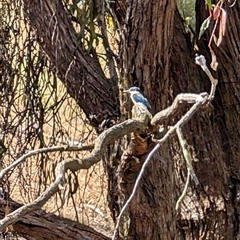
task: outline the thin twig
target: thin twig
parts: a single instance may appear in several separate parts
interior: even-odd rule
[[[132,192],[130,196],[126,202],[121,210],[121,211],[118,217],[117,216],[117,220],[113,235],[112,240],[114,240],[116,236],[118,228],[119,228],[120,220],[124,212],[127,208],[129,204],[133,198],[136,192],[138,186],[140,182],[142,176],[144,172],[145,168],[150,160],[153,154],[159,149],[160,145],[160,143],[159,142],[149,154],[147,158],[142,166],[141,170],[137,178]]]
[[[199,180],[197,179],[196,175],[192,166],[191,160],[191,156],[187,148],[187,144],[186,140],[185,140],[181,130],[181,126],[179,126],[176,130],[177,135],[179,140],[180,145],[182,149],[184,158],[186,162],[187,168],[187,178],[184,189],[181,195],[177,201],[175,209],[178,210],[180,204],[184,197],[185,197],[189,183],[190,176],[192,177],[195,182],[196,186],[197,185],[199,184]]]
[[[195,58],[195,62],[198,66],[199,64],[205,73],[206,73],[210,80],[212,84],[210,93],[209,98],[210,102],[211,101],[214,99],[216,88],[218,81],[218,80],[213,77],[209,69],[206,64],[206,60],[204,56],[202,55],[198,56],[197,54]]]
[[[181,126],[177,128],[176,131],[179,141],[180,145],[182,149],[183,155],[186,162],[187,168],[191,175],[191,176],[197,186],[199,183],[199,182],[198,178],[197,178],[192,165],[192,161],[191,156],[187,148],[187,141],[185,140],[181,130]]]
[[[189,184],[190,176],[191,175],[189,170],[188,168],[187,178],[184,189],[181,195],[177,201],[175,209],[178,210],[180,204],[184,197],[185,197],[187,190]]]
[[[55,146],[42,148],[34,150],[31,150],[27,153],[23,155],[7,167],[3,169],[0,173],[0,180],[1,182],[3,178],[5,174],[6,174],[13,168],[17,166],[23,162],[28,158],[35,155],[43,153],[49,153],[59,151],[59,152],[68,151],[83,151],[92,150],[94,146],[95,145],[88,145],[84,146],[72,146],[74,147],[66,146]]]
[[[67,71],[66,70],[65,77],[63,78],[67,79],[68,74],[71,69],[72,64],[76,63],[75,62],[76,57],[74,56],[69,65]]]

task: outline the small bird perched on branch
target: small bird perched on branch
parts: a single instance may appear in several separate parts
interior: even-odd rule
[[[149,111],[151,108],[151,107],[148,101],[141,93],[139,88],[137,87],[132,87],[129,89],[122,92],[127,93],[129,93],[132,101],[134,105],[138,103],[139,103],[143,104]]]

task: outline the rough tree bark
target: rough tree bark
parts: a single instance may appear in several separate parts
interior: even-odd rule
[[[180,212],[175,212],[175,204],[182,190],[186,177],[186,173],[180,148],[174,141],[170,141],[155,155],[147,169],[142,180],[141,185],[124,218],[126,224],[121,227],[121,232],[128,239],[236,239],[239,235],[239,200],[240,188],[239,153],[240,143],[239,104],[240,100],[239,93],[239,55],[240,35],[238,25],[240,15],[240,6],[237,0],[232,8],[226,7],[230,4],[226,1],[224,5],[228,12],[227,34],[223,46],[215,50],[219,63],[217,75],[219,83],[212,111],[204,110],[195,116],[185,129],[185,133],[193,158],[199,160],[193,165],[200,182],[199,187],[192,184]],[[182,21],[176,9],[176,4],[174,0],[148,1],[142,0],[138,1],[132,0],[127,2],[118,0],[121,19],[126,19],[123,28],[122,55],[125,80],[124,85],[138,85],[149,99],[153,108],[151,113],[155,113],[169,104],[177,93],[184,92],[197,93],[210,90],[209,79],[194,65],[194,56],[189,36],[185,33]],[[97,67],[97,63],[89,56],[81,51],[77,46],[72,26],[60,2],[53,0],[50,5],[45,1],[25,1],[25,13],[29,16],[31,26],[36,29],[41,45],[56,69],[59,77],[65,84],[70,94],[74,97],[90,119],[94,127],[102,121],[105,109],[111,116],[113,109],[119,109],[117,87],[111,82],[109,91],[109,81]],[[136,159],[142,163],[147,154],[126,159],[121,159],[121,151],[115,153],[113,147],[106,163],[109,175],[109,187],[110,207],[115,220],[121,208],[124,200],[118,197],[124,195],[126,199],[131,192],[133,184],[141,166]],[[197,1],[196,10],[198,18],[197,25],[201,23],[206,15],[203,5],[205,1]],[[207,41],[199,41],[200,50],[209,57],[207,46]],[[57,35],[60,40],[61,51],[58,51],[57,42],[50,40]],[[121,179],[114,174],[120,167]],[[94,100],[88,101],[88,94],[92,96]],[[155,145],[151,142],[148,152]],[[54,30],[54,25],[58,25],[58,32]],[[96,84],[96,91],[91,87]],[[96,117],[100,112],[102,117]]]
[[[35,212],[25,216],[13,226],[13,232],[17,233],[18,236],[23,237],[29,240],[66,240],[77,239],[86,240],[90,239],[99,240],[110,240],[107,237],[91,228],[87,226],[68,219],[57,216],[53,214],[49,214],[42,210],[39,210]],[[12,211],[21,207],[22,205],[10,200],[6,201],[0,198],[0,218],[3,219],[6,213],[5,210],[10,204]]]
[[[166,167],[162,166],[161,162],[156,156],[147,170],[138,193],[130,206],[128,215],[130,219],[128,239],[237,239],[239,235],[239,212],[238,208],[239,184],[239,140],[240,125],[238,120],[239,116],[239,47],[239,30],[236,26],[239,18],[239,3],[236,3],[231,10],[227,3],[223,7],[227,9],[229,20],[227,26],[228,30],[225,42],[223,46],[215,50],[219,63],[217,76],[220,81],[214,102],[212,111],[203,111],[193,118],[189,125],[185,127],[185,133],[194,159],[198,160],[195,164],[196,173],[200,181],[200,186],[192,185],[179,214],[174,210],[177,196],[179,196],[186,177],[186,173],[182,164],[181,151],[178,145],[170,142],[160,153],[161,158],[165,160]],[[165,107],[178,92],[193,92],[210,91],[209,81],[203,73],[195,66],[193,49],[189,36],[185,33],[182,21],[175,8],[175,1],[129,1],[127,7],[125,31],[123,46],[123,64],[125,71],[125,76],[131,76],[127,80],[127,84],[135,84],[141,87],[153,106],[153,113]],[[135,160],[129,159],[129,167],[124,169],[125,189],[119,189],[126,192],[127,198],[132,188],[132,182],[135,178],[134,172],[131,168],[131,162]],[[197,1],[196,13],[198,17],[198,29],[207,15],[203,1]],[[208,41],[199,41],[200,51],[210,59],[208,47]],[[205,39],[209,39],[212,28],[210,28]],[[113,195],[112,202],[117,197]],[[136,174],[140,169],[135,168]]]
[[[71,17],[65,10],[61,1],[57,0],[40,2],[36,0],[33,1],[23,0],[25,13],[28,18],[31,25],[36,31],[40,45],[47,55],[52,64],[57,75],[63,82],[68,92],[76,101],[83,110],[89,120],[91,125],[96,128],[106,117],[116,120],[119,115],[119,105],[118,92],[117,75],[115,78],[107,79],[95,55],[85,51],[80,46],[81,44],[77,37],[77,35],[71,22]]]
[[[128,1],[125,24],[123,27],[124,37],[125,41],[122,42],[122,54],[124,74],[126,80],[125,85],[129,86],[138,85],[150,101],[152,107],[151,112],[154,113],[167,106],[170,92],[170,63],[171,43],[173,35],[174,18],[174,14],[176,7],[175,1]],[[123,221],[127,222],[122,227],[121,235],[127,236],[127,239],[160,239],[174,239],[176,231],[176,215],[174,209],[177,197],[174,190],[175,184],[173,172],[174,172],[174,163],[171,158],[169,149],[165,148],[155,155],[153,159],[146,171],[141,182],[141,186],[124,217]],[[140,169],[141,164],[137,164],[137,157],[142,164],[149,151],[143,156],[130,156],[126,159],[121,158],[121,170],[123,176],[114,176],[118,180],[113,179],[110,181],[120,183],[112,187],[119,190],[116,194],[112,194],[111,199],[116,203],[121,205],[114,210],[121,209],[122,203],[118,196],[125,195],[125,200],[131,194],[132,188]],[[115,212],[116,217],[120,212]],[[150,144],[150,150],[154,144]]]

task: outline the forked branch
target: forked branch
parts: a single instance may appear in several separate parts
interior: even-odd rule
[[[89,156],[83,159],[67,159],[59,163],[56,168],[56,178],[49,188],[45,191],[36,199],[31,203],[25,205],[7,215],[4,219],[0,220],[0,231],[2,231],[8,226],[14,223],[26,214],[40,208],[62,187],[65,182],[65,174],[68,169],[74,172],[83,169],[87,169],[101,160],[101,157],[105,147],[125,135],[140,129],[145,130],[150,120],[150,116],[145,117],[145,113],[143,119],[129,119],[106,130],[100,134],[96,141],[93,149]],[[151,159],[152,155],[160,148],[161,144],[171,137],[175,133],[177,132],[186,162],[188,171],[188,175],[184,190],[176,205],[176,209],[186,194],[190,176],[192,177],[196,184],[198,184],[198,180],[194,172],[191,162],[190,154],[187,151],[187,144],[182,134],[181,129],[202,106],[210,102],[214,97],[217,83],[217,79],[214,79],[206,65],[206,59],[202,56],[196,56],[196,62],[207,74],[212,84],[210,95],[208,93],[194,94],[187,93],[178,95],[171,106],[155,115],[151,122],[152,125],[160,125],[164,120],[173,118],[178,112],[180,108],[184,104],[189,103],[193,105],[179,121],[172,127],[168,131],[161,139],[157,140],[157,144],[149,154],[141,169],[133,189],[132,193],[122,209],[117,219],[116,225],[112,239],[115,239],[122,214],[125,211],[135,194],[141,178],[147,165]],[[31,151],[22,157],[5,169],[0,172],[0,180],[13,168],[20,164],[29,157],[36,154],[62,150],[62,151],[73,150],[78,151],[89,150],[90,146],[86,147],[54,147],[46,149],[42,149]]]
[[[87,169],[101,160],[101,156],[104,149],[107,145],[111,143],[125,135],[137,130],[146,128],[146,122],[138,120],[129,119],[121,123],[110,128],[105,131],[96,139],[94,149],[87,158],[81,159],[67,159],[59,163],[56,168],[56,177],[55,181],[51,184],[49,188],[42,193],[39,197],[32,202],[22,206],[16,210],[7,215],[4,219],[0,220],[0,232],[4,230],[5,228],[19,220],[20,218],[28,213],[40,208],[61,188],[65,182],[65,174],[67,170],[76,171],[83,169]],[[33,155],[38,153],[49,152],[59,150],[59,147],[53,148],[31,151],[17,160],[11,165],[0,173],[1,179],[14,167],[21,163],[29,157]],[[67,150],[69,147],[63,147],[63,149]],[[79,147],[78,151],[88,149],[80,149]]]
[[[130,196],[125,203],[117,219],[112,240],[114,240],[116,236],[119,226],[122,215],[129,205],[135,194],[138,186],[143,175],[145,169],[147,165],[150,161],[154,153],[159,149],[163,142],[170,138],[174,133],[177,133],[179,139],[180,145],[182,149],[184,158],[185,158],[188,172],[186,183],[183,192],[178,200],[176,206],[177,210],[186,193],[189,183],[190,175],[196,184],[200,184],[193,169],[191,161],[191,156],[187,148],[187,143],[183,136],[181,129],[192,117],[201,107],[213,100],[215,94],[216,86],[218,81],[212,75],[206,65],[205,57],[201,55],[195,57],[196,64],[200,65],[201,67],[206,73],[210,80],[212,84],[210,94],[206,93],[194,94],[189,93],[181,94],[177,95],[172,105],[158,113],[152,118],[151,123],[153,125],[158,125],[162,124],[165,120],[174,118],[178,113],[181,107],[186,104],[194,104],[182,117],[173,127],[171,127],[161,139],[157,140],[157,144],[154,148],[149,154],[143,165],[135,183],[133,190]]]

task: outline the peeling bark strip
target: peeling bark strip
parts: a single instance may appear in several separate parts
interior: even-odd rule
[[[36,29],[39,42],[42,48],[49,58],[57,75],[66,87],[68,92],[76,101],[83,110],[90,122],[92,126],[97,127],[103,120],[105,116],[111,117],[115,119],[119,116],[118,86],[116,80],[106,78],[98,61],[80,47],[80,40],[78,40],[76,32],[70,20],[70,17],[65,10],[60,0],[48,1],[43,1],[39,4],[39,0],[28,1],[30,0],[23,0],[24,4],[24,13],[28,16],[31,27]]]

